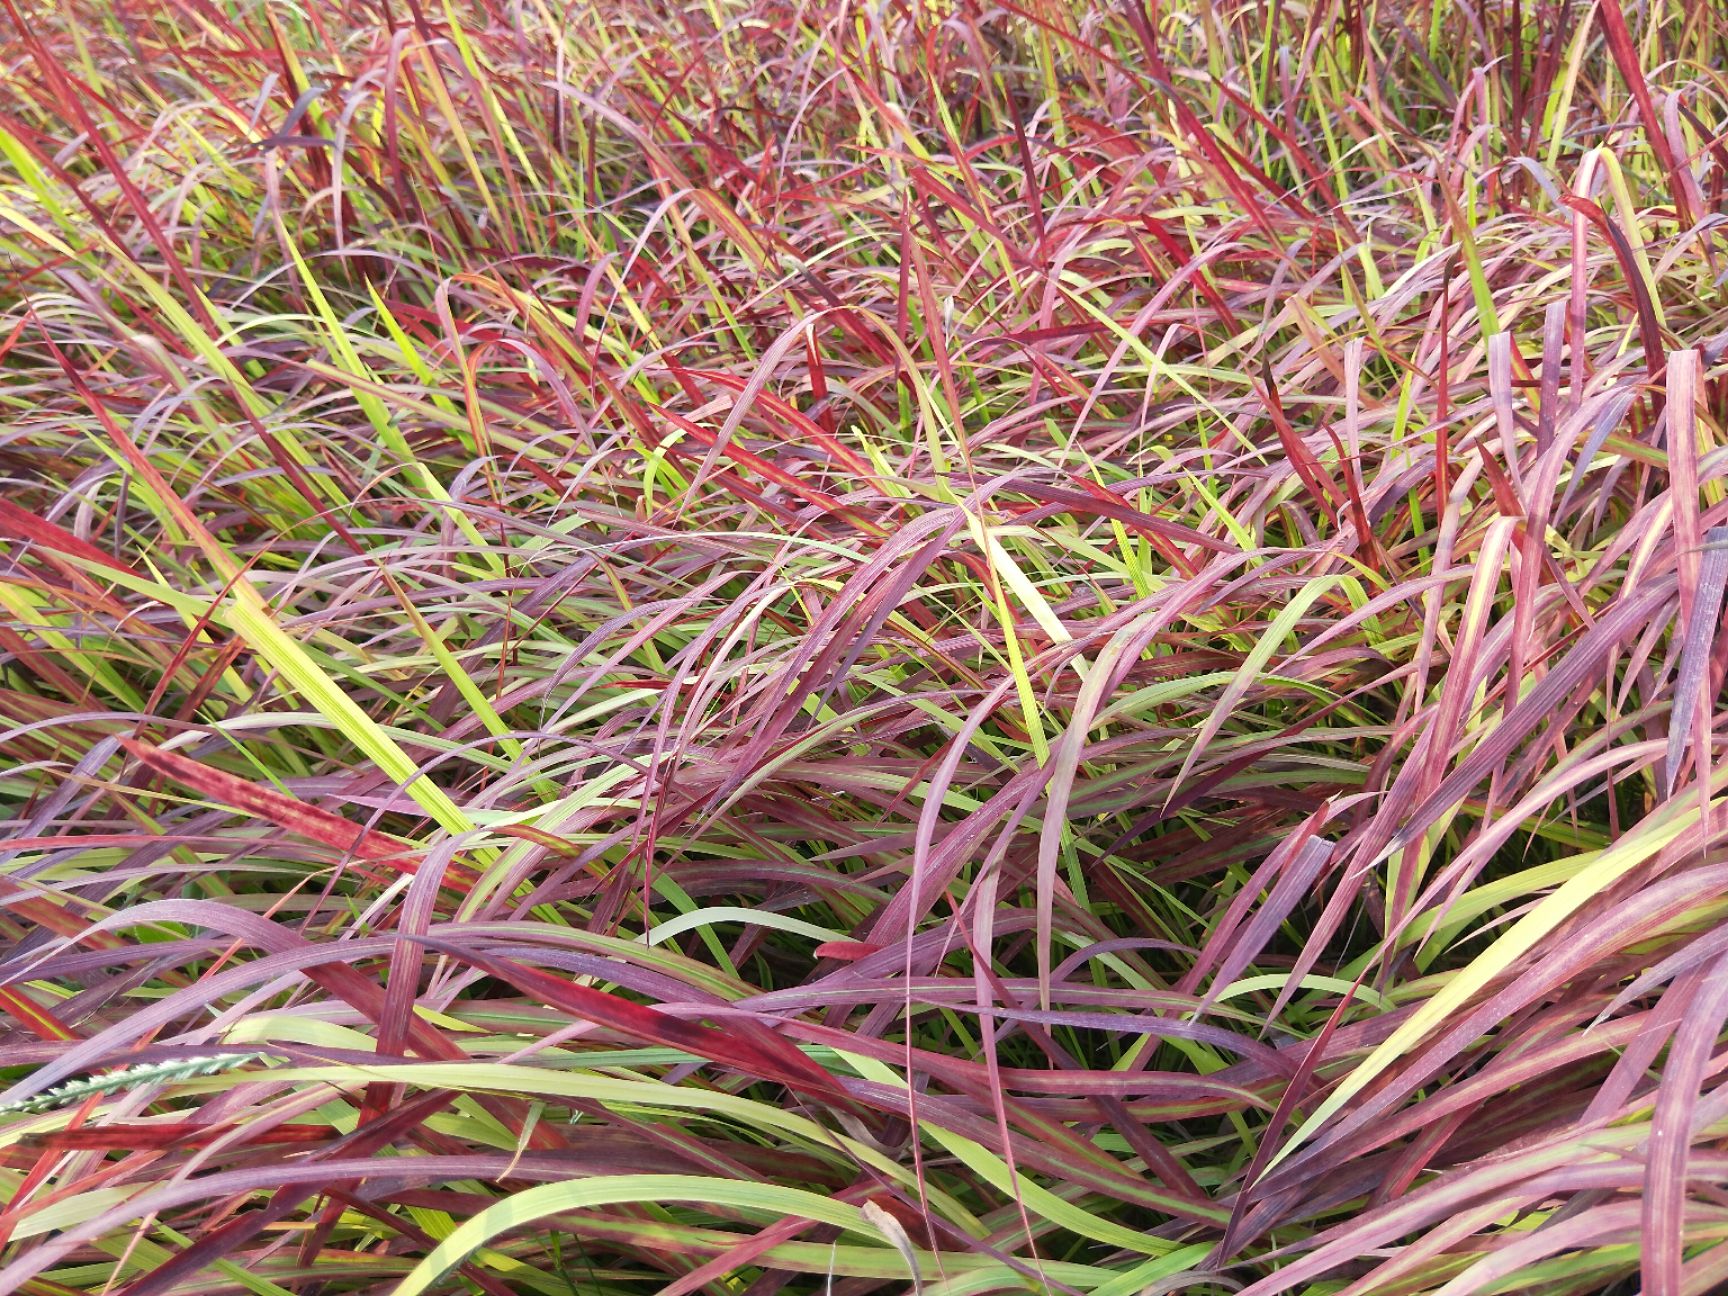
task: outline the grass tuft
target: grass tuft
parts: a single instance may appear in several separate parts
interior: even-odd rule
[[[1724,307],[1728,15],[1700,3],[902,2],[243,4],[2,1],[0,96],[0,1293],[229,1296],[996,1293],[1396,1296],[1702,1296],[1728,1289],[1728,709],[1728,307]]]

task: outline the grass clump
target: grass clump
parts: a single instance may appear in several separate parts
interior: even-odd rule
[[[0,1290],[161,1293],[986,1293],[1710,1293],[1728,1284],[1724,735],[1728,563],[1724,17],[1697,4],[1034,3],[232,4],[8,6],[0,30],[0,1068]]]

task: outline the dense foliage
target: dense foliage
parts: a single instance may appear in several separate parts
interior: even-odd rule
[[[1728,485],[1728,12],[1706,0],[1128,0],[577,0],[0,0],[0,1290],[37,1296],[387,1293],[1085,1293],[1710,1293],[1728,1285],[1728,761],[1723,760]]]

